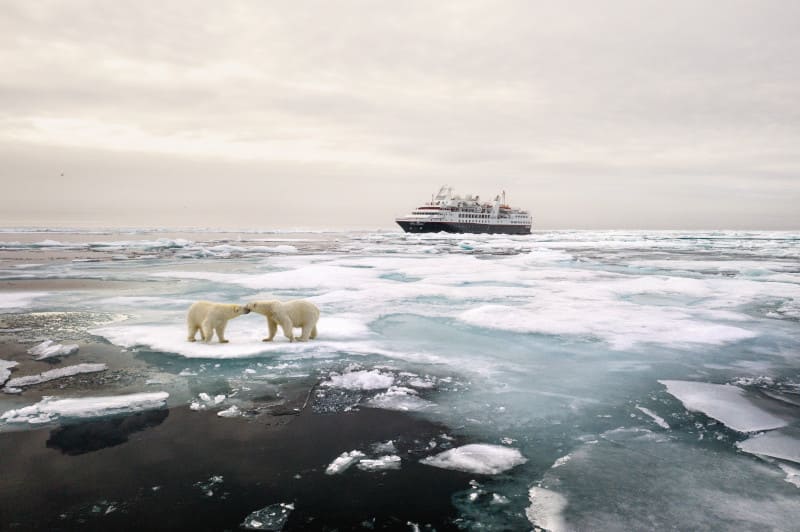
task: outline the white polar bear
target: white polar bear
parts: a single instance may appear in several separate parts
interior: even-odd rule
[[[277,331],[277,325],[281,326],[284,334],[291,343],[295,340],[304,341],[317,338],[317,329],[316,325],[319,318],[320,310],[313,304],[304,300],[295,300],[284,302],[271,300],[251,302],[245,305],[248,310],[256,312],[265,316],[268,324],[269,334],[263,341],[272,341]],[[303,329],[300,337],[295,338],[292,331],[295,326]]]
[[[188,341],[194,342],[197,331],[200,330],[201,336],[201,340],[208,343],[212,340],[215,331],[220,343],[228,343],[228,340],[224,338],[224,333],[227,322],[231,319],[250,312],[245,306],[204,301],[199,301],[192,304],[187,313]]]

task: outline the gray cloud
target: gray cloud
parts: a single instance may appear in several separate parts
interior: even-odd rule
[[[797,2],[579,2],[545,4],[530,2],[326,2],[142,3],[79,2],[6,2],[0,5],[0,142],[3,224],[75,223],[255,226],[390,226],[392,218],[415,206],[443,182],[486,196],[507,189],[516,204],[532,209],[538,227],[798,228],[800,195],[800,35],[795,28],[800,12]]]

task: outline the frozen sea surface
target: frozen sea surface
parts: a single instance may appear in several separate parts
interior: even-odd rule
[[[200,232],[190,233],[23,231],[0,234],[0,280],[12,281],[80,279],[124,283],[125,291],[80,289],[0,291],[0,319],[9,324],[4,339],[20,338],[29,349],[46,340],[23,330],[26,316],[45,322],[53,311],[82,319],[62,341],[94,341],[113,348],[145,368],[138,393],[167,392],[169,406],[191,405],[246,419],[260,396],[281,397],[297,381],[314,381],[314,412],[345,412],[361,408],[400,409],[445,425],[476,452],[448,448],[446,438],[421,443],[402,458],[401,475],[408,459],[474,472],[476,485],[453,497],[462,527],[631,530],[636,529],[792,529],[800,518],[796,461],[800,442],[800,234],[782,232],[538,232],[530,236],[410,235],[394,232]],[[230,344],[188,343],[184,323],[186,307],[197,299],[235,302],[306,297],[320,307],[319,338],[305,343],[289,343],[281,336],[265,344],[266,321],[254,313],[231,320],[226,333]],[[59,423],[53,405],[60,397],[26,405],[24,395],[0,410],[30,412],[7,417],[0,430],[20,429],[20,420]],[[329,454],[331,473],[364,474],[354,464],[376,465],[383,455],[359,456],[365,450]],[[13,378],[17,368],[4,363],[0,372]],[[55,252],[64,260],[44,260]],[[401,463],[383,458],[388,468]]]

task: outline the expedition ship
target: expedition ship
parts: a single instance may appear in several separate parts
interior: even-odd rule
[[[504,192],[496,197],[493,202],[481,202],[479,196],[466,195],[464,196],[454,195],[451,187],[444,185],[429,203],[420,206],[410,214],[395,219],[405,232],[414,233],[441,232],[462,233],[530,234],[532,221],[531,215],[525,210],[513,209],[506,204]]]

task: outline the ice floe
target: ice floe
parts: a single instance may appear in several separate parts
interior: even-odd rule
[[[393,385],[395,379],[392,375],[375,370],[362,370],[348,372],[338,375],[331,375],[330,380],[322,382],[322,386],[334,387],[355,390],[371,390],[386,389]]]
[[[469,444],[448,450],[433,456],[429,457],[419,461],[424,464],[445,469],[452,469],[471,473],[491,475],[501,473],[528,461],[517,449],[489,444]]]
[[[756,435],[736,444],[738,448],[745,452],[794,462],[800,464],[800,430],[791,428],[787,428]]]
[[[295,508],[293,503],[277,503],[255,511],[247,516],[241,526],[246,529],[253,530],[279,531],[283,529],[291,512]]]
[[[63,418],[89,418],[142,411],[164,407],[169,396],[168,392],[155,392],[153,393],[137,393],[124,395],[60,399],[55,397],[46,397],[36,404],[21,408],[7,411],[0,416],[0,420],[9,423],[27,423],[34,424],[51,422]]]
[[[362,458],[355,466],[364,471],[374,472],[379,471],[400,469],[401,463],[401,458],[396,455],[387,455],[372,459]]]
[[[529,492],[530,506],[526,508],[526,515],[529,521],[535,526],[551,532],[560,532],[568,530],[563,517],[563,512],[567,505],[567,499],[562,495],[554,491],[540,487],[532,487]]]
[[[18,363],[14,361],[0,360],[0,386],[3,386],[5,382],[9,379],[11,373],[10,369],[18,365]]]
[[[8,381],[6,385],[11,388],[17,388],[30,386],[58,379],[72,376],[80,374],[94,373],[104,371],[108,368],[106,364],[100,363],[93,364],[91,363],[84,363],[75,365],[67,366],[46,371],[39,374],[15,378]]]
[[[47,292],[4,292],[0,294],[0,309],[20,309],[30,307],[35,300],[46,297],[46,296],[51,295]]]
[[[217,412],[217,416],[225,418],[229,418],[238,417],[242,415],[241,411],[236,405],[232,405],[227,409]]]
[[[34,355],[35,360],[42,360],[57,357],[70,355],[78,352],[79,348],[78,344],[69,344],[65,345],[59,344],[51,340],[46,340],[41,343],[28,350],[29,354]]]
[[[749,399],[745,391],[738,387],[727,384],[723,385],[689,381],[667,380],[658,380],[666,387],[668,392],[682,402],[685,408],[690,411],[699,412],[719,421],[730,428],[739,432],[748,433],[778,428],[788,425],[786,421],[759,407]]]
[[[408,411],[421,411],[435,406],[435,404],[418,396],[417,391],[410,388],[399,386],[392,386],[385,392],[376,395],[365,403],[366,406],[387,410]]]
[[[661,427],[665,429],[670,429],[669,425],[663,418],[659,416],[649,409],[638,405],[637,404],[636,408],[648,416],[653,419],[653,421]]]
[[[325,471],[326,475],[340,474],[366,456],[363,452],[354,449],[353,451],[345,452],[340,455],[332,462],[327,467]]]

